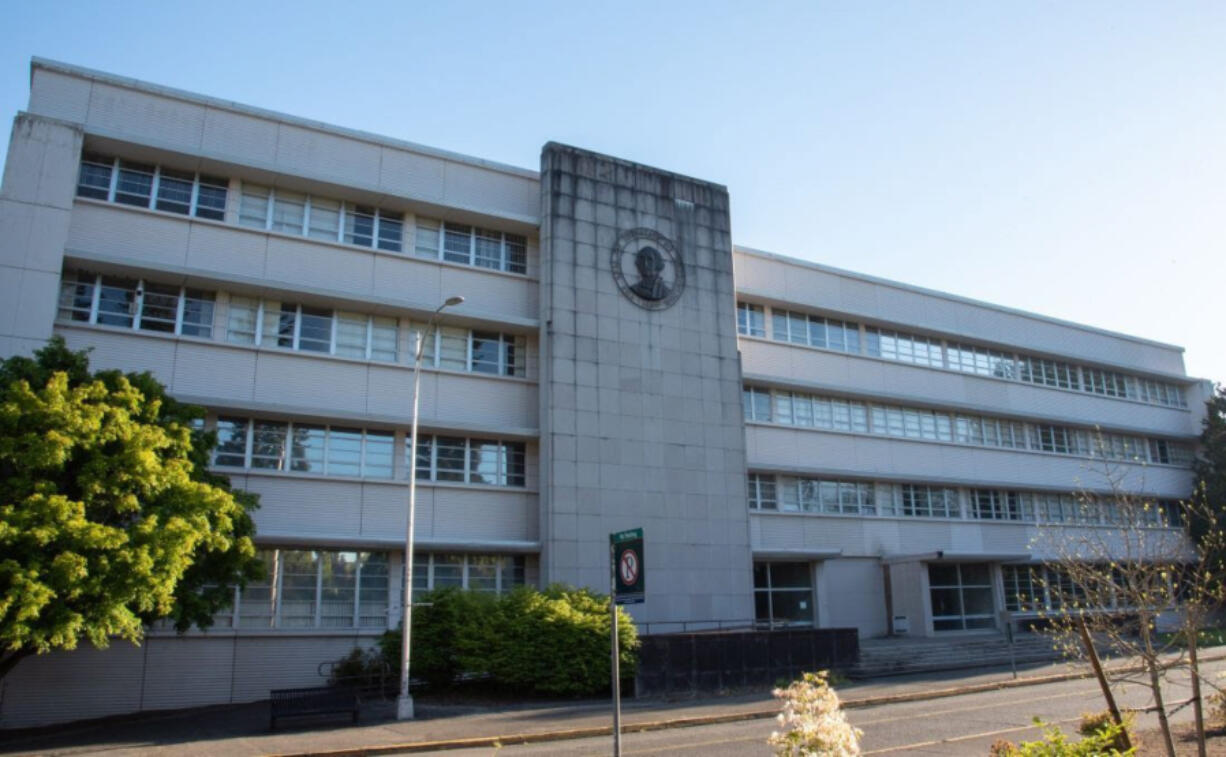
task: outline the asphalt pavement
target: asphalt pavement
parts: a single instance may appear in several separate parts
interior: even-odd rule
[[[417,721],[394,721],[386,703],[363,712],[363,722],[354,726],[343,720],[305,722],[299,726],[269,731],[267,703],[174,712],[128,720],[92,722],[0,736],[0,753],[60,755],[106,754],[110,757],[164,755],[345,755],[446,752],[452,755],[520,754],[545,755],[609,754],[611,750],[611,709],[607,699],[481,706],[420,701]],[[1057,722],[1075,721],[1081,712],[1104,709],[1094,680],[1074,677],[1086,672],[1066,665],[1026,667],[1016,682],[1008,671],[999,669],[905,676],[839,685],[851,722],[865,731],[863,746],[871,754],[984,754],[995,738],[1030,739],[1038,733],[1029,721],[1035,715]],[[770,754],[764,740],[776,726],[773,717],[779,706],[766,690],[674,701],[658,699],[628,700],[623,703],[624,754],[697,755]],[[1126,706],[1145,707],[1143,690],[1133,686],[1126,694]],[[1206,664],[1215,673],[1226,669],[1225,654]],[[1187,697],[1173,680],[1173,700]],[[1176,715],[1190,718],[1190,707]]]

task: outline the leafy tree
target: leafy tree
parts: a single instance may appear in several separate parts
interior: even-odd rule
[[[263,566],[255,557],[251,512],[257,505],[256,496],[231,489],[227,479],[207,471],[207,457],[216,437],[192,426],[204,410],[174,401],[150,374],[90,373],[86,352],[71,352],[58,336],[32,358],[14,357],[0,362],[0,678],[29,655],[76,647],[82,638],[103,649],[113,636],[139,644],[147,623],[168,616],[179,630],[211,624],[213,614],[233,599],[227,586],[261,577]]]
[[[1206,416],[1203,422],[1199,453],[1192,465],[1199,485],[1192,499],[1196,504],[1215,513],[1219,521],[1226,518],[1226,386],[1217,384],[1214,394],[1206,403]],[[1190,524],[1192,535],[1202,542],[1211,525],[1203,519],[1197,519]],[[1226,560],[1226,555],[1216,554],[1214,558],[1217,569],[1221,571]]]

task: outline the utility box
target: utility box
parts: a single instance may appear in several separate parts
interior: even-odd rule
[[[892,632],[897,635],[909,635],[910,631],[909,617],[905,615],[894,615],[892,623]]]

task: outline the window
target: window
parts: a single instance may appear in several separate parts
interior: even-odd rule
[[[1043,522],[1058,523],[1062,522],[1073,523],[1092,523],[1098,521],[1098,514],[1095,508],[1090,507],[1087,503],[1080,502],[1077,497],[1070,494],[1037,493],[1033,495],[1039,520]]]
[[[86,151],[82,156],[77,187],[77,196],[85,197],[139,207],[215,220],[224,220],[229,179],[125,160]]]
[[[1082,367],[1082,375],[1085,391],[1112,397],[1136,397],[1140,394],[1135,388],[1133,380],[1120,373],[1106,370]]]
[[[248,583],[246,589],[236,590],[232,609],[216,617],[218,627],[299,629],[306,628],[388,628],[388,553],[327,550],[279,550],[259,551],[267,567],[263,580]]]
[[[1018,521],[1033,518],[1029,512],[1023,513],[1024,509],[1029,511],[1029,500],[1021,492],[977,489],[971,491],[971,513],[974,518],[985,520],[1011,520]]]
[[[422,481],[437,481],[519,487],[526,486],[526,462],[525,445],[521,442],[506,442],[495,440],[423,435],[419,434],[417,456],[417,480]]]
[[[790,311],[772,309],[772,338],[777,341],[781,341],[855,354],[860,352],[858,324]]]
[[[290,303],[282,303],[231,296],[228,315],[227,338],[231,343],[270,346],[371,360],[394,362],[398,360],[399,322],[394,318],[317,308]],[[262,329],[255,328],[262,322]]]
[[[928,569],[934,631],[982,629],[995,627],[995,605],[992,586],[990,565],[986,563],[930,563]]]
[[[748,478],[748,500],[750,509],[767,510],[775,510],[777,506],[775,477],[769,474],[749,473]]]
[[[765,319],[764,308],[760,305],[737,302],[737,315],[738,333],[750,336],[765,337]]]
[[[222,416],[217,421],[218,444],[214,451],[213,464],[217,466],[304,473],[325,476],[342,476],[385,479],[393,478],[394,433],[322,425],[249,419]]]
[[[755,619],[757,624],[769,628],[793,626],[814,626],[812,573],[810,563],[754,562]]]
[[[960,509],[957,489],[908,484],[900,486],[900,505],[896,514],[908,517],[960,518]]]
[[[427,592],[437,589],[452,587],[489,593],[505,593],[525,584],[525,557],[517,555],[421,553],[417,551],[414,555],[413,576],[414,601],[418,600]]]
[[[865,482],[825,480],[784,476],[779,479],[778,506],[781,511],[841,514],[875,515],[876,511],[873,484]]]
[[[1053,387],[1078,390],[1081,386],[1077,368],[1067,363],[1042,358],[1022,356],[1018,362],[1019,378],[1023,381]]]
[[[404,214],[367,205],[350,203],[284,189],[243,182],[240,198],[239,223],[248,227],[307,237],[323,241],[338,242],[396,252],[402,252]]]
[[[1036,577],[1032,568],[1025,565],[1001,565],[1004,588],[1004,603],[1007,610],[1015,612],[1033,612],[1046,606],[1042,584]]]
[[[515,273],[527,273],[527,241],[525,236],[461,224],[420,218],[416,222],[414,254],[421,257]]]
[[[871,430],[874,434],[940,441],[951,441],[953,437],[950,416],[946,414],[926,409],[871,405]]]
[[[751,421],[768,422],[772,421],[771,404],[771,396],[770,391],[746,386],[743,390],[743,408],[745,420]]]
[[[873,327],[867,327],[866,332],[866,354],[877,357],[936,368],[943,368],[942,348],[940,340]]]
[[[215,296],[212,292],[133,279],[101,275],[80,271],[66,270],[61,282],[58,318],[64,320],[207,338],[211,339]]]
[[[971,345],[952,343],[946,346],[947,367],[951,370],[1006,379],[1017,379],[1017,368],[1013,355]]]
[[[422,352],[423,366],[519,377],[527,376],[527,338],[521,335],[481,331],[471,331],[456,327],[440,326],[435,333],[426,336]],[[417,345],[417,334],[425,332],[426,324],[410,323],[410,344]]]

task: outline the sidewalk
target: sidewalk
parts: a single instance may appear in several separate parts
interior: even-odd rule
[[[0,738],[0,754],[84,755],[105,752],[109,755],[226,755],[371,754],[490,745],[495,738],[502,744],[563,739],[611,733],[611,704],[606,700],[563,701],[491,707],[433,704],[425,698],[418,701],[418,720],[401,722],[393,720],[394,703],[376,703],[363,710],[361,725],[351,725],[344,719],[307,719],[272,732],[268,730],[268,703],[198,709],[123,721],[104,721]],[[906,699],[927,699],[995,687],[1034,684],[1055,676],[1064,678],[1089,675],[1087,668],[1060,663],[1020,667],[1020,679],[1015,683],[1008,669],[970,670],[896,677],[843,684],[837,688],[848,709]],[[623,701],[623,724],[627,732],[774,716],[779,708],[767,690],[738,695],[671,701],[652,699]],[[1226,655],[1216,652],[1205,659],[1220,659]]]

